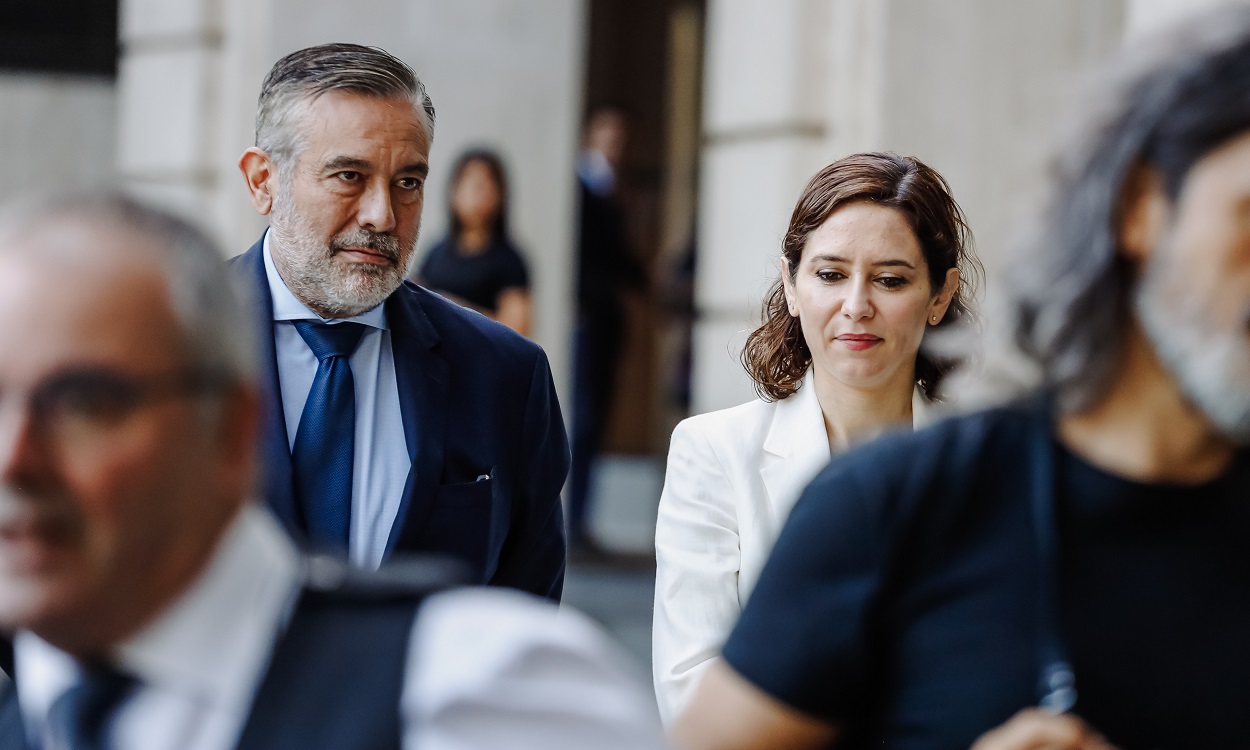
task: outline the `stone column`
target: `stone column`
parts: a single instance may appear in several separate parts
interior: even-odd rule
[[[123,185],[138,196],[183,213],[225,242],[232,236],[215,209],[217,192],[225,180],[228,166],[217,161],[213,146],[220,127],[221,85],[220,76],[225,35],[221,2],[210,0],[123,0],[120,9],[121,58],[119,62],[118,169]]]

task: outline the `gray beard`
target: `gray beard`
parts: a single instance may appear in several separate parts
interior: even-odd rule
[[[374,233],[361,229],[338,235],[328,244],[316,237],[293,215],[276,207],[271,222],[272,240],[283,249],[278,253],[273,253],[275,264],[287,286],[298,299],[319,315],[326,318],[343,318],[356,316],[381,304],[400,286],[410,270],[416,252],[407,252],[406,262],[400,262],[404,255],[395,236]],[[395,265],[381,266],[353,264],[349,267],[334,263],[337,248],[348,245],[362,245],[375,248],[395,260]]]
[[[1201,301],[1190,295],[1169,295],[1165,289],[1168,279],[1182,278],[1166,267],[1166,261],[1154,260],[1148,265],[1145,275],[1133,296],[1134,311],[1159,358],[1177,381],[1183,395],[1202,412],[1218,430],[1236,443],[1250,445],[1250,309],[1241,318],[1241,328],[1222,330],[1211,324]],[[1156,253],[1170,254],[1170,248],[1158,247]],[[1174,298],[1180,298],[1180,304],[1174,304]]]

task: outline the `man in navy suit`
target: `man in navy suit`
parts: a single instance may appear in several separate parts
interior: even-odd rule
[[[380,49],[348,44],[327,44],[294,52],[276,63],[262,85],[256,123],[256,146],[246,150],[239,163],[256,210],[270,219],[270,230],[248,251],[230,262],[253,285],[260,313],[269,401],[262,451],[264,497],[294,536],[313,547],[343,552],[355,563],[374,568],[395,552],[446,552],[469,561],[481,583],[509,586],[558,600],[562,589],[565,553],[559,494],[568,469],[568,445],[547,359],[539,347],[502,326],[405,281],[414,261],[435,112],[421,82],[407,65]]]

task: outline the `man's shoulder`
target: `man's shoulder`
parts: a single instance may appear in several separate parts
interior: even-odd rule
[[[916,432],[902,431],[890,434],[837,456],[814,480],[810,488],[815,493],[837,493],[837,488],[851,484],[864,488],[875,488],[873,494],[907,497],[966,494],[972,485],[992,481],[999,475],[1019,469],[1026,462],[1025,447],[1031,435],[1046,424],[1044,405],[1033,399],[1018,402],[944,419]]]
[[[389,314],[392,309],[410,315],[422,314],[440,338],[446,351],[468,357],[474,361],[520,361],[531,362],[542,353],[541,347],[502,324],[474,311],[457,304],[411,281],[406,281],[391,296],[399,304],[387,309]]]

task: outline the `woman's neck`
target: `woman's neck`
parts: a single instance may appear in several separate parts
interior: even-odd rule
[[[467,254],[476,254],[486,249],[490,242],[491,238],[490,228],[486,226],[472,227],[466,225],[462,227],[457,238],[457,249]]]
[[[853,444],[870,440],[892,426],[912,424],[912,400],[914,389],[914,370],[910,368],[880,387],[869,389],[851,387],[813,369],[813,383],[823,416],[831,452],[837,452]]]
[[[1206,416],[1183,396],[1175,379],[1165,368],[1139,328],[1135,324],[1126,337],[1123,360],[1104,396],[1091,407],[1059,417],[1057,426],[1059,437],[1066,446],[1094,464],[1127,478],[1143,482],[1200,483],[1220,476],[1235,455],[1235,446],[1214,428]]]

